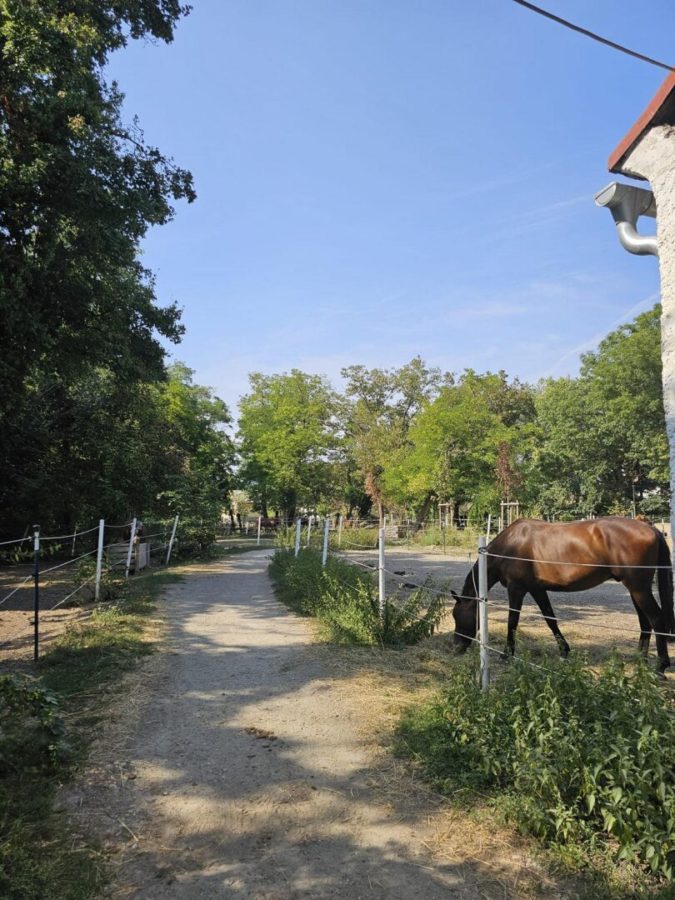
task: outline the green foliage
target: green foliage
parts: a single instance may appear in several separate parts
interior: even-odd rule
[[[386,504],[398,501],[391,485],[387,486],[385,479],[397,455],[405,454],[408,443],[408,433],[415,416],[436,392],[441,381],[440,370],[427,367],[419,356],[400,368],[391,370],[368,369],[360,365],[346,367],[341,374],[346,380],[346,402],[343,406],[342,416],[348,449],[361,479],[361,486],[373,504],[381,521]]]
[[[449,682],[442,696],[424,708],[409,711],[400,730],[401,746],[420,760],[429,774],[449,792],[460,787],[489,791],[520,827],[549,843],[580,847],[589,858],[603,855],[616,862],[637,865],[671,882],[675,873],[675,709],[654,673],[640,659],[631,673],[614,657],[596,677],[577,660],[559,661],[546,670],[515,660],[486,693],[480,692],[474,672],[467,667]]]
[[[65,728],[56,696],[33,678],[2,675],[0,681],[0,777],[17,772],[50,772],[67,760],[71,752],[65,737]]]
[[[134,39],[172,40],[175,25],[189,8],[175,0],[39,2],[0,1],[0,339],[4,348],[0,365],[0,446],[2,529],[12,537],[28,524],[38,520],[45,528],[127,515],[134,506],[148,513],[159,491],[177,489],[156,474],[179,472],[186,455],[173,458],[162,442],[168,417],[157,415],[163,404],[152,388],[165,378],[163,339],[178,341],[183,331],[177,306],[157,306],[152,274],[141,265],[139,245],[149,228],[171,220],[174,200],[194,200],[191,175],[145,141],[137,122],[128,127],[121,119],[122,93],[104,80],[104,67],[110,53]]]
[[[364,527],[346,528],[343,527],[341,541],[341,547],[348,550],[357,549],[374,549],[378,547],[379,539],[379,529],[376,527],[368,528]],[[330,539],[332,546],[339,550],[337,533],[331,532]]]
[[[480,508],[497,503],[506,496],[517,497],[520,485],[519,470],[530,453],[534,415],[532,389],[515,380],[510,384],[505,373],[479,375],[468,369],[457,382],[446,384],[436,398],[421,409],[410,428],[409,446],[393,458],[382,479],[386,495],[398,498],[398,503],[420,508],[429,495],[458,502],[471,501]]]
[[[291,551],[280,550],[274,555],[270,568],[278,596],[291,608],[304,615],[316,616],[326,627],[333,641],[368,645],[397,646],[412,644],[431,635],[439,622],[443,611],[443,598],[431,590],[429,586],[420,588],[406,598],[388,598],[385,605],[384,616],[380,618],[376,588],[369,572],[334,557],[329,557],[325,570],[321,564],[321,555],[310,550],[302,550],[296,559]]]
[[[639,510],[661,515],[667,507],[668,485],[668,451],[662,393],[660,328],[660,310],[660,305],[611,333],[601,342],[597,351],[584,355],[580,377],[544,381],[536,399],[538,424],[541,440],[528,476],[531,491],[543,513],[567,510],[576,515],[611,512],[627,514],[635,498]]]
[[[271,376],[254,373],[249,376],[252,391],[240,400],[239,434],[243,463],[242,480],[265,516],[269,505],[283,511],[292,519],[299,504],[315,509],[332,497],[338,468],[340,444],[336,420],[337,397],[323,377],[306,374],[294,369],[290,373]]]
[[[100,714],[107,690],[127,671],[153,649],[147,634],[147,617],[154,609],[152,595],[168,576],[154,576],[141,584],[126,586],[124,597],[116,605],[95,613],[86,623],[70,628],[50,647],[40,661],[40,679],[0,677],[0,896],[13,900],[87,900],[99,895],[107,875],[97,848],[84,838],[76,836],[62,814],[54,813],[53,804],[57,788],[85,756],[92,724]]]

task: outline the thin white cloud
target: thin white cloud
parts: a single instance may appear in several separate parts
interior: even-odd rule
[[[541,378],[552,377],[558,368],[565,362],[595,347],[612,330],[632,318],[643,308],[653,305],[660,299],[658,291],[641,300],[625,311],[602,331],[597,333],[592,337],[567,351],[550,367],[538,377]]]

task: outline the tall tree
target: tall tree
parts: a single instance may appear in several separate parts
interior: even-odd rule
[[[428,511],[430,498],[459,505],[469,500],[478,512],[502,499],[506,484],[513,492],[519,482],[518,473],[529,451],[534,411],[531,389],[516,380],[509,382],[505,372],[479,375],[469,369],[453,384],[448,383],[436,398],[419,412],[409,432],[409,448],[400,454],[385,476],[385,487],[390,494],[398,496],[399,503],[414,507],[421,521]]]
[[[668,451],[662,393],[660,335],[660,309],[659,305],[609,334],[599,345],[598,350],[584,355],[579,379],[550,380],[542,385],[537,398],[537,410],[543,440],[531,479],[540,482],[540,499],[544,511],[580,514],[628,511],[634,502],[648,512],[662,512],[668,497]]]
[[[104,67],[110,53],[133,39],[148,37],[170,42],[177,20],[189,9],[175,0],[0,0],[0,345],[0,467],[4,474],[0,503],[7,510],[18,487],[35,473],[26,467],[40,441],[39,429],[58,412],[53,407],[62,399],[61,419],[68,419],[69,388],[102,368],[126,383],[162,378],[164,352],[157,336],[177,341],[182,331],[177,307],[160,308],[155,302],[152,274],[139,263],[139,242],[150,226],[165,223],[173,215],[172,200],[194,198],[191,175],[146,143],[138,125],[125,126],[120,113],[122,98],[116,84],[105,84]],[[43,406],[50,411],[45,419],[33,424],[28,412]]]
[[[415,415],[437,390],[441,381],[440,370],[428,367],[419,356],[398,369],[386,370],[377,368],[369,370],[359,364],[342,369],[342,375],[346,380],[346,394],[349,400],[345,413],[345,427],[348,448],[355,461],[361,476],[364,489],[377,510],[379,519],[382,524],[387,500],[384,489],[385,474],[392,462],[405,448],[410,427]]]
[[[325,378],[294,369],[289,373],[270,376],[254,373],[249,376],[251,391],[240,400],[239,438],[243,463],[241,475],[265,516],[269,505],[292,517],[298,505],[314,507],[333,498],[336,467],[339,458],[340,442],[336,417],[337,397]]]

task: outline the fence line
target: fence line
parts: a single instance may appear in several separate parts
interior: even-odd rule
[[[0,546],[7,546],[15,544],[22,543],[32,540],[32,535],[29,535],[22,538],[6,541],[0,542]]]
[[[134,523],[119,525],[108,525],[102,519],[97,526],[65,535],[42,536],[39,532],[39,526],[35,526],[32,534],[12,541],[0,542],[0,547],[29,542],[33,544],[33,571],[19,582],[0,602],[0,607],[28,585],[31,580],[35,580],[35,598],[34,609],[24,609],[19,611],[26,614],[33,613],[33,617],[27,624],[34,627],[34,659],[38,659],[39,635],[40,591],[54,581],[48,577],[41,583],[40,578],[58,572],[93,556],[97,557],[96,573],[85,579],[60,600],[48,607],[43,611],[50,612],[61,607],[86,587],[96,581],[95,603],[99,598],[99,585],[102,572],[102,560],[106,558],[106,571],[111,572],[121,567],[126,567],[128,577],[129,559],[111,560],[109,553],[113,548],[123,548],[131,553],[134,535],[121,541],[112,541],[107,544],[102,543],[106,527],[109,531],[127,529]],[[44,569],[40,569],[40,552],[42,541],[67,541],[73,538],[73,552],[76,539],[99,532],[98,547],[80,555]],[[161,522],[156,523],[163,529],[139,537],[143,543],[157,537],[163,538],[155,547],[148,543],[148,561],[153,553],[164,553],[175,541],[178,518],[178,516],[164,528]],[[11,637],[0,643],[0,648],[5,648],[18,640],[23,641],[25,627],[21,627]],[[168,531],[172,532],[170,542],[166,541]],[[167,554],[166,565],[170,561]]]
[[[3,604],[13,596],[30,580],[35,576],[31,573],[15,588],[6,596],[0,601],[0,606]]]
[[[41,542],[47,541],[66,540],[71,538],[83,536],[98,530],[98,525],[92,528],[82,531],[75,531],[74,533],[66,535],[50,536],[40,536]]]
[[[558,562],[490,553],[486,538],[482,537],[479,543],[477,566],[469,553],[470,573],[473,579],[474,595],[465,598],[477,601],[476,637],[468,639],[481,646],[481,680],[484,690],[489,686],[489,653],[500,652],[490,644],[488,637],[488,608],[494,613],[515,613],[529,615],[533,618],[539,616],[546,622],[556,621],[561,623],[570,622],[570,616],[565,609],[562,615],[548,615],[532,608],[516,608],[488,602],[487,577],[487,562],[490,557],[553,565],[578,565],[570,561],[562,560]],[[356,543],[343,536],[342,543],[345,547],[332,548],[331,553],[337,558],[341,558],[353,565],[367,571],[372,575],[378,573],[380,582],[385,575],[403,585],[443,598],[446,608],[465,595],[457,595],[448,588],[441,590],[428,584],[421,584],[386,568],[381,558],[379,564],[372,559],[366,562],[353,557],[351,549],[376,553],[377,547],[365,547],[360,543]],[[593,621],[587,623],[589,628],[598,628],[627,635],[634,633],[632,629]],[[672,570],[672,566],[632,566],[628,565],[614,566],[609,564],[601,568],[614,569]],[[544,670],[552,671],[513,654],[509,654],[515,658]],[[669,632],[649,631],[657,637],[674,637]],[[585,567],[597,567],[591,563],[578,563]],[[481,573],[484,569],[482,578],[476,579]],[[638,634],[645,634],[640,627]],[[571,614],[580,610],[569,610]],[[507,624],[501,619],[500,625]],[[415,616],[420,620],[424,616]]]
[[[630,565],[608,564],[584,563],[569,561],[554,561],[497,554],[492,553],[485,549],[484,553],[487,557],[537,563],[544,565],[566,565],[582,567],[602,568],[611,569],[639,569],[652,570],[662,569],[672,571],[672,565]]]

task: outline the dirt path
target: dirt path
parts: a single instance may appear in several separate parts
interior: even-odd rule
[[[430,849],[438,830],[429,807],[400,800],[379,789],[366,743],[359,736],[369,711],[325,664],[325,649],[314,644],[310,624],[290,614],[274,600],[266,571],[266,553],[254,553],[192,569],[184,582],[168,589],[164,603],[170,651],[160,657],[143,700],[131,693],[139,714],[131,732],[118,721],[100,744],[89,779],[71,791],[65,803],[101,834],[106,855],[118,852],[119,866],[112,896],[148,898],[402,898],[430,898],[504,896],[503,884],[497,892],[485,890],[495,874],[478,860],[438,858]]]

